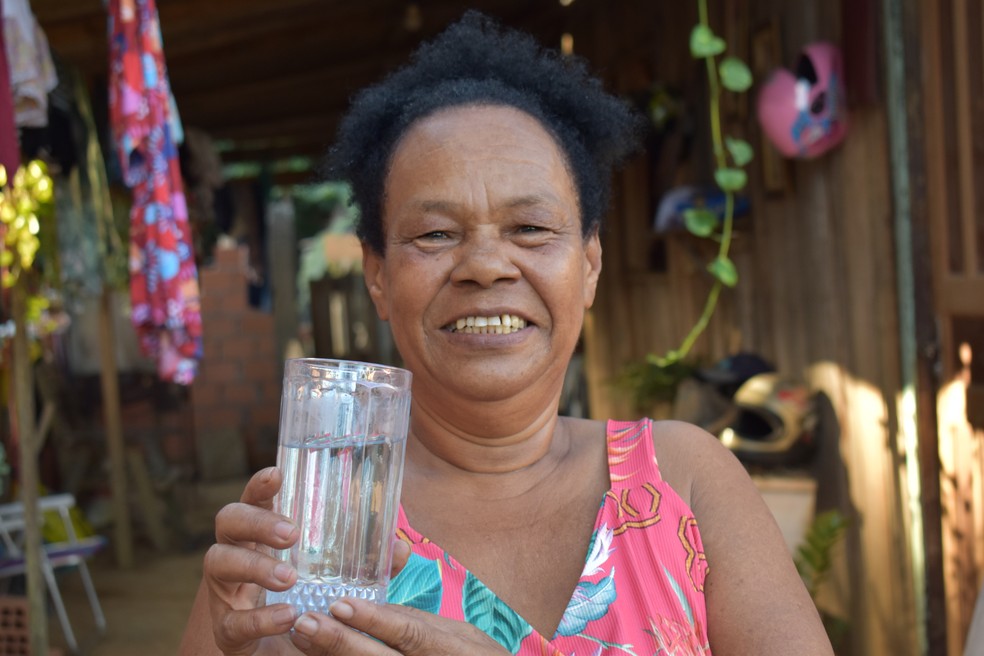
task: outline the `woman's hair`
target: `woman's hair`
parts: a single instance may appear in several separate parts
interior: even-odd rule
[[[456,23],[416,51],[409,64],[388,76],[381,82],[358,93],[340,126],[336,140],[328,155],[326,174],[332,179],[349,181],[361,215],[356,234],[375,251],[383,255],[385,248],[382,220],[384,185],[392,153],[403,134],[416,121],[448,107],[486,104],[511,106],[534,116],[554,137],[565,154],[578,194],[584,236],[599,228],[609,200],[612,169],[637,147],[642,123],[638,114],[624,101],[604,91],[599,80],[590,75],[583,60],[543,48],[530,35],[503,28],[479,12],[469,11]]]

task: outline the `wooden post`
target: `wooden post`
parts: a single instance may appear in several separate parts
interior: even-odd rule
[[[111,463],[112,504],[114,521],[114,547],[117,563],[122,568],[132,568],[134,561],[131,524],[127,498],[127,475],[125,450],[122,431],[118,375],[115,353],[116,339],[111,289],[103,288],[100,309],[100,371],[107,442]]]
[[[20,497],[25,509],[25,536],[26,578],[29,608],[31,654],[46,654],[48,650],[46,602],[46,590],[41,565],[41,540],[39,516],[36,510],[39,490],[38,452],[34,416],[35,408],[34,383],[29,352],[28,331],[25,319],[26,309],[26,293],[22,275],[11,290],[11,312],[15,325],[15,333],[12,348],[12,365],[17,433],[19,441],[20,481]]]

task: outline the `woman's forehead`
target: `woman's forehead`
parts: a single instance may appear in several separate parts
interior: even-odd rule
[[[513,192],[529,187],[525,194],[536,195],[538,189],[551,189],[564,196],[574,193],[574,185],[563,153],[554,139],[535,117],[511,107],[497,106],[466,106],[443,110],[419,121],[402,138],[393,155],[386,182],[387,197],[392,192],[405,193],[409,186],[446,192],[470,184],[500,186]]]

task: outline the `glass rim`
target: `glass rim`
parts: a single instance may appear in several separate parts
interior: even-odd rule
[[[300,357],[302,358],[289,358],[284,361],[285,376],[289,374],[296,367],[303,367],[328,371],[370,371],[401,378],[405,376],[408,383],[413,378],[410,370],[392,365],[355,360],[333,358]]]

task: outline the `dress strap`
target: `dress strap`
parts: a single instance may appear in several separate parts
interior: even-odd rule
[[[644,418],[636,421],[621,421],[609,420],[607,427],[608,459],[612,489],[636,487],[644,483],[662,481],[655,455],[652,432],[652,419]]]

